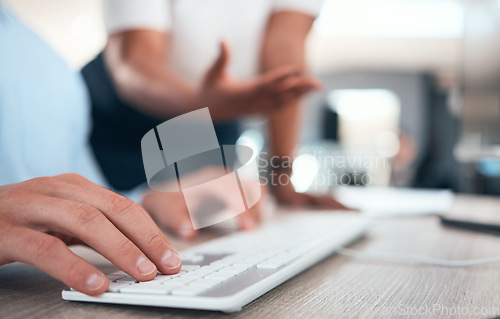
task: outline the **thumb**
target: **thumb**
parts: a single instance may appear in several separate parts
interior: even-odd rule
[[[229,50],[227,45],[223,40],[220,44],[220,49],[219,54],[217,58],[212,65],[207,71],[205,81],[207,84],[211,84],[215,82],[219,79],[224,76],[225,70],[229,61]]]

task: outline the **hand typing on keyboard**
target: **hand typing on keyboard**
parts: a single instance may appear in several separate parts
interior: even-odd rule
[[[96,250],[135,280],[142,281],[153,280],[159,271],[164,274],[174,274],[179,272],[181,263],[177,252],[147,213],[139,205],[132,201],[95,184],[76,174],[66,174],[53,177],[38,178],[15,184],[0,186],[0,265],[17,261],[31,264],[77,290],[89,295],[97,295],[105,292],[110,284],[108,278],[92,265],[72,252],[66,245],[84,243]]]
[[[189,248],[180,252],[183,264],[178,274],[172,275],[158,274],[153,280],[141,282],[121,271],[108,274],[110,283],[108,291],[97,298],[88,296],[71,289],[65,289],[62,293],[63,298],[67,300],[99,302],[170,307],[213,310],[221,310],[227,312],[238,311],[246,304],[360,237],[367,229],[369,221],[354,214],[331,214],[326,212],[314,214],[307,213],[293,214],[271,221],[255,230],[247,232],[236,232]]]

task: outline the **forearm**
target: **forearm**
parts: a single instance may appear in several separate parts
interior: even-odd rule
[[[289,158],[292,162],[295,155],[295,149],[297,142],[298,134],[300,126],[299,120],[300,116],[300,101],[290,102],[283,110],[278,111],[271,115],[268,126],[269,132],[270,155],[278,157],[284,161],[288,161]]]
[[[261,68],[263,72],[286,65],[292,65],[305,72],[305,41],[307,34],[314,19],[299,13],[285,12],[274,14],[270,19],[269,25],[264,40],[261,58]],[[269,124],[270,150],[272,156],[289,157],[293,158],[300,126],[300,97],[290,101],[279,110],[270,115]]]
[[[166,118],[187,112],[195,108],[195,99],[196,91],[195,87],[167,68],[165,50],[167,38],[164,33],[141,30],[125,32],[121,34],[111,36],[105,51],[105,60],[119,95],[128,102],[142,111],[158,118]]]
[[[263,61],[264,69],[274,70],[245,81],[236,81],[227,71],[229,53],[226,43],[221,43],[219,55],[207,69],[201,82],[196,85],[189,84],[166,66],[168,48],[168,34],[150,30],[134,30],[111,36],[105,51],[105,60],[114,82],[121,97],[138,109],[158,118],[171,117],[203,107],[209,107],[213,121],[225,121],[256,114],[269,113],[277,108],[276,100],[280,100],[284,106],[306,92],[317,87],[317,82],[313,79],[300,75],[297,71],[287,68],[276,69],[282,65],[274,62],[279,56],[268,56]]]

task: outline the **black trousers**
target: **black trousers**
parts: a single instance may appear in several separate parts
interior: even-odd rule
[[[149,130],[168,119],[157,119],[140,112],[119,97],[108,73],[101,53],[96,58],[84,67],[81,72],[87,85],[91,100],[93,128],[90,137],[91,146],[97,161],[101,169],[111,186],[120,191],[130,190],[146,181],[141,152],[141,139]],[[237,122],[229,122],[215,125],[216,133],[220,144],[234,144],[239,136],[239,127]]]

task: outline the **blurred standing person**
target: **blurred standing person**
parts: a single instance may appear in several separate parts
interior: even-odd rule
[[[93,100],[94,131],[91,140],[93,148],[104,172],[113,186],[119,189],[132,188],[144,181],[139,141],[146,132],[163,121],[198,108],[209,107],[213,119],[217,124],[216,130],[220,144],[233,144],[239,135],[235,120],[248,116],[265,114],[268,118],[270,152],[279,175],[291,173],[291,165],[299,131],[300,101],[305,94],[319,87],[319,83],[305,73],[305,40],[321,7],[322,0],[144,0],[104,0],[104,13],[109,38],[104,52],[82,70]],[[344,208],[329,196],[315,196],[295,192],[292,183],[274,186],[274,193],[279,202],[292,205],[309,205],[333,209]]]

